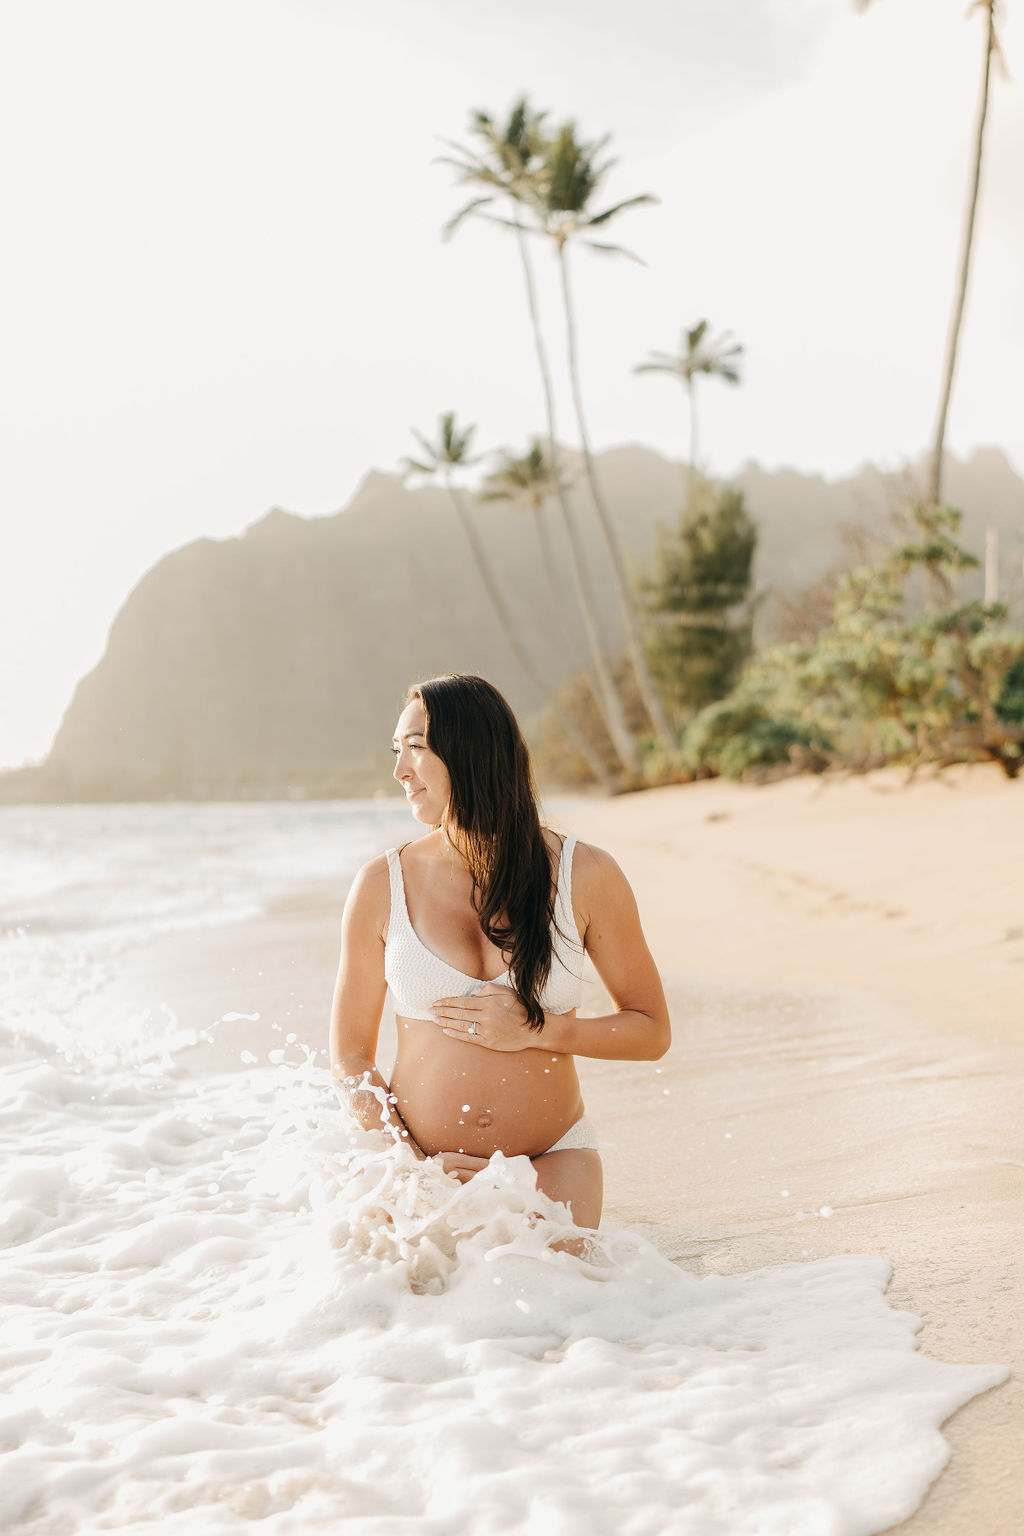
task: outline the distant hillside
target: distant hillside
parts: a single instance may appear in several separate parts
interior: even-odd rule
[[[197,541],[165,557],[143,577],[113,621],[105,656],[77,686],[45,765],[0,779],[0,798],[100,799],[366,793],[389,781],[389,740],[401,696],[409,681],[443,670],[479,670],[505,690],[530,732],[543,707],[510,660],[445,493],[434,488],[408,490],[394,476],[371,472],[346,509],[325,518],[303,518],[275,508],[236,539]],[[840,525],[876,515],[893,498],[893,486],[871,468],[841,482],[748,465],[736,479],[761,530],[756,579],[763,588],[790,593],[816,580],[838,555]],[[530,516],[503,504],[488,504],[474,511],[511,606],[554,687],[576,667],[551,620]],[[634,570],[649,557],[657,523],[676,517],[682,493],[681,467],[642,447],[628,446],[601,454],[598,467]],[[1001,529],[1006,579],[1024,547],[1024,484],[997,450],[984,450],[949,468],[948,498],[966,510],[965,540],[980,554],[987,524]],[[614,600],[604,559],[577,493],[609,640],[615,636]],[[571,588],[564,558],[558,575],[571,606]]]

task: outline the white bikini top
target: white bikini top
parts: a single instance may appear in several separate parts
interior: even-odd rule
[[[425,947],[412,928],[407,907],[402,869],[397,849],[385,850],[389,869],[391,898],[388,934],[385,947],[385,976],[391,990],[395,1011],[401,1017],[430,1020],[430,1006],[444,997],[469,995],[480,986],[490,984],[511,985],[511,975],[508,969],[490,983],[457,970]],[[564,839],[559,860],[557,889],[551,930],[553,947],[550,974],[539,1002],[546,1012],[565,1013],[579,1006],[584,947],[580,941],[571,900],[572,861],[576,838]]]

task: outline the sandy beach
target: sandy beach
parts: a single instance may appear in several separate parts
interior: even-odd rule
[[[679,1254],[722,1273],[837,1252],[880,1252],[895,1265],[890,1300],[925,1316],[920,1346],[947,1360],[1004,1360],[1015,1372],[1008,1384],[969,1404],[945,1425],[952,1463],[905,1529],[916,1536],[1009,1535],[1020,1530],[1024,1494],[1020,1447],[1024,1416],[1024,1306],[1021,1299],[1020,1235],[1024,1185],[1024,791],[994,769],[976,767],[909,784],[900,772],[836,782],[796,779],[757,789],[714,782],[587,806],[572,829],[613,851],[635,886],[649,939],[671,992],[675,1041],[647,1116],[636,1109],[653,1073],[648,1065],[583,1063],[588,1100],[608,1133],[609,1214],[678,1224]]]
[[[907,784],[900,773],[845,780],[794,779],[759,788],[712,782],[608,801],[575,801],[556,824],[611,851],[629,876],[670,997],[676,1041],[660,1063],[580,1062],[589,1112],[599,1124],[606,1167],[606,1219],[639,1225],[658,1246],[696,1273],[730,1273],[844,1252],[884,1255],[894,1267],[889,1300],[924,1317],[921,1347],[944,1361],[1003,1362],[1015,1371],[1008,1383],[971,1402],[945,1425],[953,1460],[919,1512],[898,1528],[922,1536],[1017,1536],[1024,1499],[1019,1449],[1024,1416],[1024,1325],[1019,1258],[1024,1158],[1024,787],[981,766]],[[159,940],[131,959],[102,1004],[130,1011],[143,999],[165,1003],[182,1026],[210,1032],[224,1068],[283,1045],[287,1035],[322,1049],[336,959],[341,894],[321,884],[251,921]],[[600,986],[590,978],[584,1012],[601,1008]]]

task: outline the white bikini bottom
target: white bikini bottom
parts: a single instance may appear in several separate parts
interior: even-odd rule
[[[562,1150],[579,1149],[598,1149],[598,1144],[594,1127],[588,1116],[584,1113],[558,1141],[549,1148],[545,1154]]]

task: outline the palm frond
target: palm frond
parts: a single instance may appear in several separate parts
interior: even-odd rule
[[[531,179],[539,164],[545,144],[542,128],[544,114],[535,112],[524,94],[514,103],[503,126],[489,113],[477,109],[470,116],[469,132],[483,147],[470,146],[448,139],[440,141],[453,153],[437,157],[437,162],[451,166],[459,182],[485,188],[493,196],[502,195],[516,202],[525,202],[531,190]],[[465,213],[457,216],[444,227],[447,235],[457,227]]]
[[[411,432],[424,452],[427,468],[426,472],[432,473],[434,469],[429,466],[436,468],[438,461],[438,456],[434,446],[417,428],[410,428]]]
[[[485,186],[498,191],[508,191],[507,180],[485,167],[479,170],[470,165],[461,166],[453,157],[438,156],[433,160],[433,164],[448,164],[459,171],[458,182],[462,185]]]
[[[521,501],[537,507],[558,489],[560,483],[548,452],[540,438],[532,437],[525,453],[517,455],[506,449],[499,450],[497,467],[486,477],[478,498],[485,501]],[[569,482],[562,476],[561,485],[566,488]]]
[[[721,378],[726,382],[739,384],[741,380],[738,362],[744,351],[743,346],[732,340],[731,333],[725,332],[716,338],[709,336],[710,323],[705,317],[682,331],[679,352],[670,354],[662,351],[650,351],[645,361],[632,368],[634,373],[664,372],[673,374],[687,386],[700,374]]]
[[[584,240],[583,243],[590,248],[609,254],[622,255],[646,268],[647,263],[636,253],[623,246],[589,240]]]
[[[437,465],[423,463],[408,456],[403,456],[399,461],[399,466],[403,474],[403,478],[411,474],[418,474],[426,476],[433,476],[436,472]]]
[[[483,157],[455,141],[443,138],[438,141],[456,154],[434,157],[432,163],[448,165],[460,171],[466,179],[476,176],[484,177],[494,175],[493,170]]]
[[[660,361],[648,361],[633,366],[632,373],[637,374],[660,372],[665,372],[678,376],[682,376],[683,370],[678,360],[670,358]]]
[[[536,226],[495,214],[480,214],[479,217],[488,222],[529,235],[543,234],[545,231]]]
[[[661,200],[652,194],[640,194],[617,203],[598,214],[587,218],[582,221],[584,227],[591,227],[605,223],[625,209],[646,204],[657,204]]]
[[[473,199],[465,205],[442,226],[441,234],[443,239],[449,239],[467,218],[477,215],[480,208],[491,204],[494,200],[493,195],[489,195]]]

